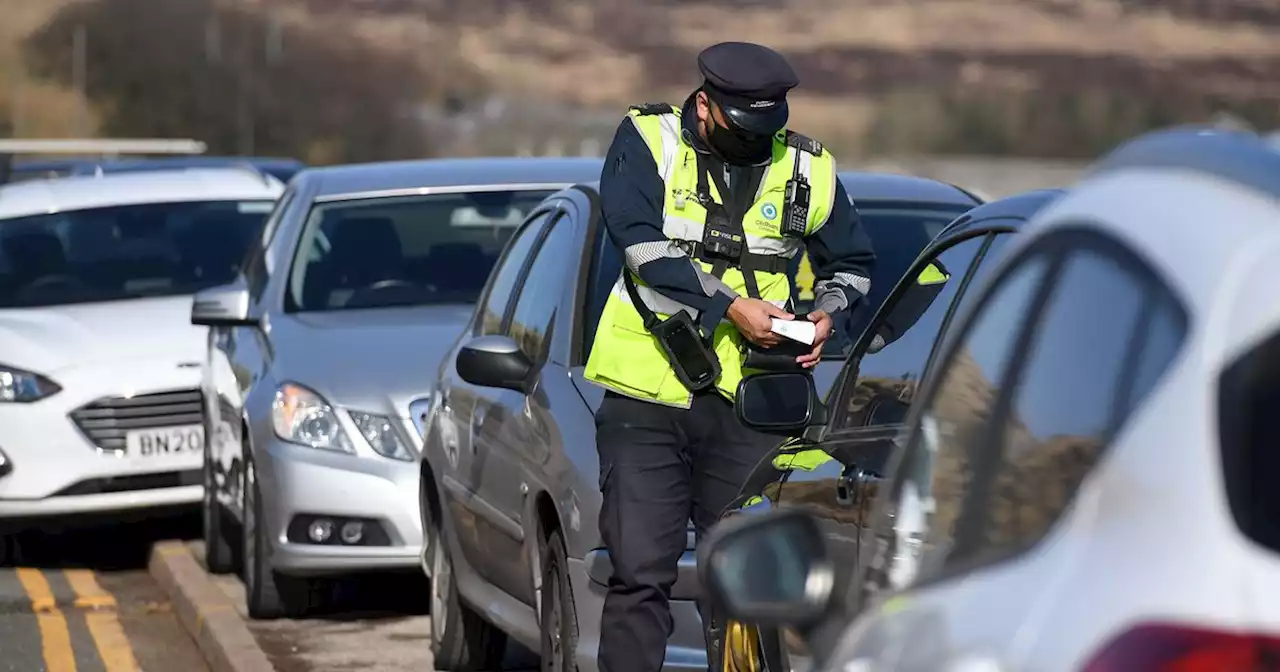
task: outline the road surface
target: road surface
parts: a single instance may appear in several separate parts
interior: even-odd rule
[[[145,569],[150,545],[159,538],[188,537],[199,533],[199,519],[184,516],[155,522],[126,524],[49,534],[29,533],[16,536],[16,566],[0,568],[0,671],[7,672],[208,672],[203,658],[171,610],[167,597]]]

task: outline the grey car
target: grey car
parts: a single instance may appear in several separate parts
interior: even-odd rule
[[[599,176],[600,160],[511,158],[406,161],[308,169],[294,177],[252,247],[235,282],[195,295],[191,322],[210,327],[202,383],[205,437],[203,513],[208,567],[213,572],[243,571],[249,614],[257,619],[300,614],[323,597],[324,579],[350,572],[403,569],[417,571],[422,532],[418,514],[419,434],[408,418],[428,395],[435,370],[470,318],[473,306],[509,236],[544,198],[574,183]]]
[[[600,493],[593,413],[604,393],[581,376],[606,299],[620,271],[622,261],[600,222],[595,187],[582,185],[557,193],[531,212],[512,238],[493,273],[462,336],[441,365],[428,410],[417,421],[424,434],[420,484],[424,535],[423,566],[432,580],[432,642],[436,670],[488,670],[497,668],[508,636],[541,654],[543,669],[595,670],[601,608],[612,567],[596,530]],[[862,324],[924,246],[951,220],[980,202],[975,196],[942,182],[902,176],[846,172],[841,176],[881,256],[869,305],[841,329],[846,333]],[[666,669],[706,670],[705,645],[694,600],[699,591],[692,530],[670,603],[676,623],[666,653]],[[838,372],[849,339],[834,344],[814,375],[818,385],[826,390]]]

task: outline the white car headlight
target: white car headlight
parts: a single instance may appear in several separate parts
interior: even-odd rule
[[[386,416],[352,411],[348,411],[351,419],[369,445],[379,454],[389,458],[405,461],[412,461],[417,458],[391,419]]]
[[[354,453],[354,447],[339,421],[337,413],[324,399],[314,392],[294,383],[285,383],[277,390],[272,407],[272,418],[274,431],[281,440],[318,449]]]
[[[6,365],[0,364],[0,403],[26,403],[36,401],[48,397],[58,392],[62,389],[50,380],[37,374]]]

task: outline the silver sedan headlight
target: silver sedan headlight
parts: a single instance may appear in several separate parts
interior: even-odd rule
[[[6,365],[0,364],[0,403],[27,403],[36,401],[55,394],[61,390],[58,385],[41,375]]]
[[[405,461],[412,461],[416,459],[414,452],[407,444],[400,431],[396,427],[392,419],[386,416],[353,411],[349,411],[349,415],[363,437],[374,451],[385,457]]]
[[[275,434],[283,441],[318,449],[349,453],[355,453],[352,442],[345,432],[333,407],[317,393],[294,383],[285,383],[278,388],[272,407],[272,418]]]

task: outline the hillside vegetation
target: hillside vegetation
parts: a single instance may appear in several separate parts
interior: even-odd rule
[[[802,89],[794,96],[794,124],[848,153],[975,153],[1088,158],[1137,130],[1232,112],[1264,128],[1280,124],[1280,4],[1269,0],[774,0],[329,0],[84,0],[73,4],[28,0],[0,1],[45,8],[52,19],[38,30],[28,20],[0,30],[0,39],[17,40],[32,75],[58,86],[68,83],[70,37],[75,25],[89,25],[91,61],[89,95],[106,133],[196,133],[228,151],[244,147],[251,136],[253,150],[304,154],[317,159],[411,155],[441,150],[445,138],[432,139],[414,110],[421,102],[464,118],[493,97],[513,101],[518,111],[562,104],[591,119],[620,114],[627,103],[680,98],[697,83],[695,54],[709,43],[730,39],[762,41],[788,54],[802,77]],[[209,58],[210,24],[217,23],[224,59]],[[273,30],[284,47],[268,66],[262,52]],[[228,53],[256,64],[248,82]]]

